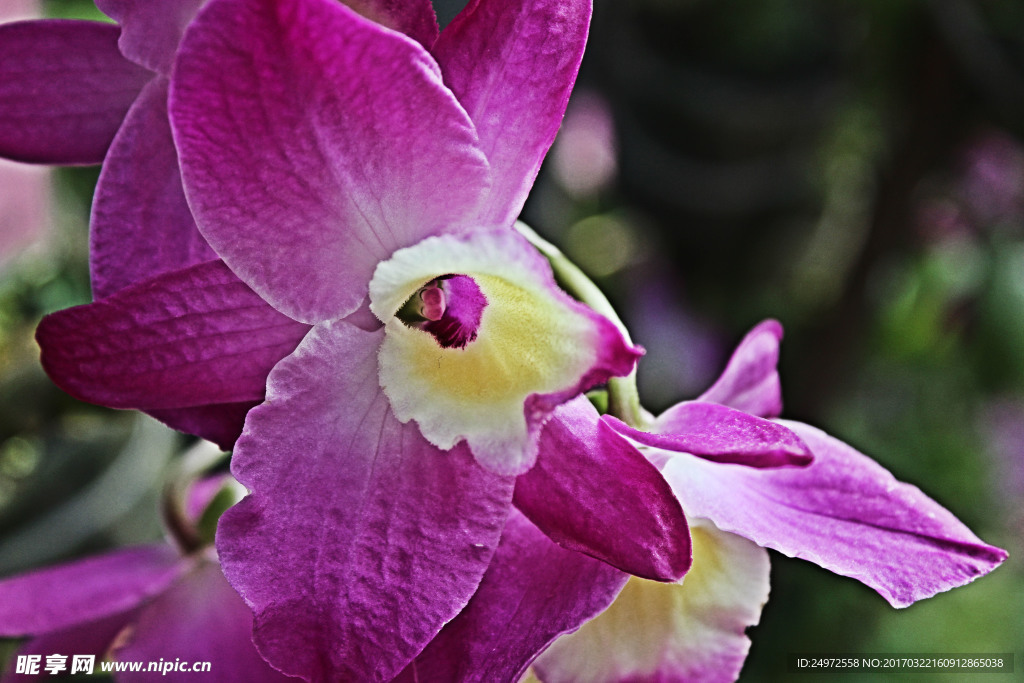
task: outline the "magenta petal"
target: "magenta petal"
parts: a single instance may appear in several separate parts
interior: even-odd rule
[[[114,653],[115,659],[122,661],[167,662],[211,662],[210,677],[222,683],[255,683],[293,680],[272,669],[258,654],[252,640],[252,613],[227,582],[216,563],[208,560],[199,563],[178,582],[156,598],[141,611],[125,645]],[[181,675],[170,676],[165,672],[144,672],[132,675],[131,680],[143,682],[163,682]],[[197,678],[201,674],[188,674]]]
[[[576,629],[610,605],[629,577],[603,563],[553,544],[535,527],[521,515],[514,513],[509,518],[499,546],[477,592],[467,606],[396,679],[396,683],[415,683],[421,681],[449,681],[490,683],[496,681],[517,681],[531,661],[559,635]]]
[[[95,0],[96,6],[120,25],[122,33],[118,44],[123,56],[155,72],[169,75],[173,59],[185,28],[205,0],[161,0],[157,2],[150,0]]]
[[[279,310],[301,321],[314,322],[345,317],[362,303],[375,266],[400,247],[411,246],[431,234],[467,228],[489,183],[489,170],[470,120],[442,81],[436,65],[418,43],[362,18],[336,0],[212,0],[199,14],[184,38],[171,89],[171,115],[189,201],[203,235],[238,275]]]
[[[17,637],[67,628],[86,621],[92,621],[131,609],[169,585],[184,570],[177,552],[168,546],[162,544],[128,549],[34,572],[0,581],[0,636]]]
[[[811,452],[799,437],[785,426],[719,404],[696,402],[684,402],[670,408],[672,433],[650,433],[635,429],[611,416],[603,417],[616,431],[642,444],[675,452],[689,453],[717,463],[734,463],[754,467],[805,466],[813,460]]]
[[[588,554],[632,574],[657,580],[679,580],[690,567],[690,539],[686,521],[678,501],[660,473],[639,451],[600,420],[596,410],[585,397],[579,397],[557,409],[541,433],[539,457],[535,466],[516,480],[514,504],[552,539],[564,547]]]
[[[405,34],[417,41],[425,48],[429,50],[438,37],[439,29],[433,6],[429,0],[346,0],[345,5],[371,20]]]
[[[588,0],[473,0],[442,33],[433,49],[447,83],[476,124],[482,147],[494,172],[494,183],[484,214],[486,224],[510,225],[521,209],[542,162],[560,126],[580,64],[588,32],[592,3]]]
[[[315,681],[389,680],[403,668],[471,598],[496,547],[511,505],[513,478],[494,475],[477,466],[465,445],[445,453],[426,442],[413,424],[402,425],[393,416],[378,383],[376,354],[384,332],[369,333],[341,321],[316,326],[293,354],[281,362],[270,375],[266,402],[249,413],[245,430],[236,447],[233,463],[235,476],[253,492],[222,517],[216,542],[226,576],[256,613],[255,640],[264,657],[280,670]]]
[[[768,418],[776,417],[781,413],[782,405],[780,381],[777,369],[779,346],[783,333],[782,325],[774,320],[766,320],[755,327],[747,334],[734,351],[725,369],[713,386],[696,400],[703,402],[717,403],[758,416]],[[673,425],[673,409],[669,409],[656,420],[653,431],[669,434],[677,430]]]
[[[815,460],[808,468],[763,470],[717,464],[690,457],[672,458],[663,470],[689,515],[707,517],[723,530],[741,535],[760,545],[813,562],[833,572],[857,579],[876,590],[895,607],[905,607],[913,602],[969,582],[990,571],[1007,557],[1005,551],[984,544],[948,511],[923,494],[917,487],[897,481],[889,472],[848,445],[806,424],[786,422],[811,448]]]
[[[125,59],[117,49],[118,27],[98,22],[61,20],[41,20],[0,24],[0,156],[22,161],[57,164],[95,164],[101,162],[129,107],[152,74]]]
[[[205,405],[189,408],[165,409],[149,409],[145,412],[176,430],[201,437],[216,444],[224,450],[230,450],[243,429],[245,417],[249,410],[262,401],[253,401]]]
[[[59,387],[78,398],[114,408],[164,409],[216,404],[258,401],[262,398],[267,374],[277,362],[293,350],[309,328],[275,311],[240,281],[219,261],[213,261],[141,282],[94,303],[60,311],[44,318],[37,331],[44,368]]]
[[[167,81],[158,77],[146,86],[130,110],[108,153],[97,185],[92,214],[90,263],[94,299],[103,298],[126,286],[163,273],[211,260],[217,257],[198,231],[184,197],[177,157],[167,117]]]

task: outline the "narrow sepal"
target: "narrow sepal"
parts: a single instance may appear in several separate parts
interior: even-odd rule
[[[662,429],[671,427],[672,432],[651,433],[634,428],[611,416],[602,417],[618,432],[642,444],[674,452],[689,453],[713,462],[742,464],[751,467],[807,466],[813,458],[810,450],[795,433],[783,425],[718,404],[693,401],[681,403],[671,408],[671,420],[662,425]]]
[[[101,301],[53,313],[41,321],[36,336],[42,350],[42,365],[56,384],[77,398],[111,407],[162,410],[217,404],[253,402],[262,399],[267,374],[276,362],[292,351],[310,327],[276,312],[217,260],[150,279],[120,291]]]

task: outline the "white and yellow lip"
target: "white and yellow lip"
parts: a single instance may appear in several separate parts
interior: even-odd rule
[[[390,259],[379,264],[370,285],[370,309],[385,325],[385,338],[379,353],[380,383],[399,421],[415,420],[426,440],[446,450],[464,439],[482,466],[505,475],[526,472],[537,457],[536,435],[554,407],[591,386],[631,371],[641,351],[629,345],[611,322],[566,295],[556,285],[547,261],[523,238],[509,229],[479,230],[462,236],[448,235],[432,237],[395,252]],[[405,323],[395,315],[408,300],[437,278],[459,274],[473,279],[486,301],[473,340],[462,346],[443,347],[429,331]]]

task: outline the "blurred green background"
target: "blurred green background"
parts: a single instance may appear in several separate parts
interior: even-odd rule
[[[778,318],[786,328],[781,364],[787,416],[817,425],[853,444],[951,509],[983,539],[1011,551],[1005,566],[975,584],[898,611],[858,583],[773,553],[772,590],[741,681],[785,678],[787,653],[902,653],[1015,652],[1017,676],[1024,670],[1024,270],[1024,4],[1018,0],[756,0],[598,0],[588,53],[565,124],[524,212],[524,220],[560,246],[604,287],[647,354],[641,364],[639,388],[654,412],[707,388],[744,332],[765,317]],[[86,222],[97,169],[64,169],[46,175],[5,163],[0,185],[0,575],[160,534],[155,502],[166,465],[189,441],[146,418],[81,404],[54,387],[39,367],[33,329],[46,312],[89,301]],[[41,7],[49,15],[101,18],[91,3],[51,0]],[[443,23],[464,3],[436,2]],[[844,674],[843,681],[884,680],[880,674]]]

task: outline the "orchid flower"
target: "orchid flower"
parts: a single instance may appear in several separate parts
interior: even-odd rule
[[[165,672],[146,672],[148,662],[211,662],[211,672],[219,682],[258,683],[290,680],[267,665],[251,643],[252,613],[225,580],[213,550],[200,532],[201,521],[221,507],[220,497],[230,495],[230,483],[222,475],[198,482],[186,492],[184,506],[174,501],[168,507],[178,519],[168,526],[174,543],[162,543],[126,548],[0,581],[0,636],[29,638],[11,659],[2,681],[46,680],[53,676],[44,670],[49,655],[64,655],[63,664],[71,671],[71,655],[88,655],[117,662],[143,662],[143,672],[119,672],[114,678],[123,682],[167,680]],[[18,657],[39,656],[37,674],[14,673]],[[213,448],[209,443],[199,445],[197,449]],[[101,672],[94,659],[93,673]]]
[[[427,53],[421,45],[330,2],[212,0],[195,20],[182,43],[171,91],[171,113],[187,193],[201,231],[230,268],[277,311],[314,327],[295,351],[270,372],[266,402],[251,411],[234,453],[233,470],[252,494],[222,518],[217,546],[227,575],[256,613],[255,639],[263,655],[282,671],[315,680],[390,680],[466,605],[489,564],[511,508],[514,479],[540,460],[558,461],[562,454],[545,452],[541,433],[558,405],[594,384],[631,371],[638,354],[611,322],[560,293],[545,259],[511,228],[558,124],[582,53],[590,7],[585,3],[476,3],[453,22]],[[658,533],[628,530],[670,553],[633,550],[615,560],[656,579],[684,573],[688,564],[684,521],[665,500],[656,481],[641,475],[628,482],[651,490],[656,511],[645,514]],[[561,513],[535,506],[533,514],[561,528]],[[606,479],[620,467],[588,470],[591,483]],[[572,470],[558,470],[544,481],[564,481]],[[594,502],[576,511],[593,516]]]
[[[603,610],[628,579],[617,568],[648,579],[677,580],[690,568],[691,550],[682,507],[657,470],[625,437],[640,439],[614,420],[600,418],[580,391],[631,372],[640,352],[611,320],[561,293],[544,258],[511,227],[562,117],[586,39],[588,3],[475,1],[439,36],[410,19],[399,33],[330,0],[211,0],[192,21],[174,57],[169,120],[191,213],[213,257],[148,268],[93,304],[49,316],[39,327],[44,365],[59,384],[92,401],[179,416],[204,430],[210,417],[230,425],[254,403],[234,455],[233,470],[252,494],[223,517],[217,543],[224,573],[254,611],[254,639],[263,657],[281,671],[311,680],[416,678],[436,665],[466,680],[512,679],[551,641]],[[672,427],[672,445],[716,467],[800,469],[812,461],[808,446],[789,428],[723,405],[704,403]],[[132,259],[132,248],[94,238],[94,263]],[[496,643],[495,617],[516,625],[515,642]],[[421,16],[424,3],[409,3],[397,16]],[[567,590],[537,592],[553,581]],[[123,186],[114,197],[130,202]]]
[[[631,573],[657,580],[677,580],[690,567],[689,537],[680,505],[655,467],[600,419],[580,391],[631,370],[639,354],[613,322],[560,292],[546,259],[511,227],[556,131],[582,55],[590,11],[588,2],[474,2],[439,37],[414,40],[328,0],[211,0],[192,21],[177,52],[170,91],[170,117],[191,212],[219,259],[165,272],[44,320],[37,334],[49,374],[75,394],[110,405],[158,411],[239,405],[267,398],[248,414],[231,466],[252,494],[222,518],[217,546],[225,574],[255,612],[254,641],[273,667],[312,680],[386,680],[398,674],[468,603],[500,542],[514,548],[525,522],[510,513],[513,504],[564,552],[581,551]],[[807,462],[806,448],[788,429],[724,408],[704,425],[722,423],[703,451],[713,456]],[[550,621],[541,645],[582,623],[610,593],[607,584],[579,592],[581,607]],[[93,245],[116,260],[116,244]]]
[[[680,583],[658,583],[631,577],[610,607],[574,633],[561,637],[534,662],[533,671],[541,681],[610,682],[641,680],[678,681],[732,681],[740,674],[750,643],[744,630],[758,621],[769,592],[769,562],[767,548],[810,561],[839,574],[855,578],[877,591],[895,608],[968,583],[996,568],[1006,557],[1006,551],[985,544],[951,514],[912,485],[898,482],[890,473],[852,447],[805,423],[784,422],[809,445],[815,461],[806,468],[755,468],[711,462],[688,453],[678,436],[709,403],[726,405],[764,417],[777,417],[782,407],[777,364],[781,325],[768,320],[752,330],[738,347],[720,379],[696,401],[677,404],[655,419],[647,432],[627,426],[611,417],[605,419],[661,465],[690,521],[693,567]]]

